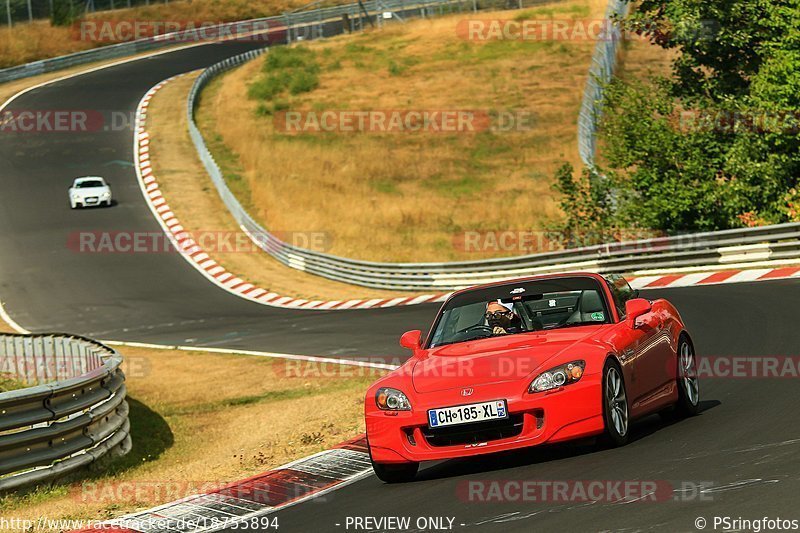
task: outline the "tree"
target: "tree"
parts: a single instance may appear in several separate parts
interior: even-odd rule
[[[614,210],[607,216],[618,224],[635,225],[672,232],[706,230],[787,221],[797,214],[796,194],[800,170],[800,0],[643,0],[638,11],[625,23],[631,28],[646,34],[656,45],[679,51],[673,66],[673,76],[631,81],[615,80],[608,89],[602,129],[606,175],[613,202]]]

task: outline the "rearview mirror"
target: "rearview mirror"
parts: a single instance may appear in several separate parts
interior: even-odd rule
[[[627,321],[631,328],[635,328],[635,323],[637,318],[651,311],[652,307],[650,301],[640,298],[637,298],[626,301],[626,309]]]
[[[419,330],[413,330],[405,333],[401,336],[400,341],[400,345],[403,347],[413,351],[420,349],[421,345],[421,338],[422,332]]]

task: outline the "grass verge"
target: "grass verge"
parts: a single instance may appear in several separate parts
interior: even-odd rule
[[[133,449],[128,455],[113,461],[104,472],[89,472],[69,482],[0,498],[0,517],[38,520],[40,516],[52,519],[105,519],[170,501],[266,471],[271,468],[325,449],[363,432],[363,393],[378,376],[371,371],[336,365],[314,366],[276,359],[195,352],[121,348],[125,360],[133,442]]]
[[[198,234],[207,232],[241,234],[241,230],[225,207],[199,159],[189,136],[185,108],[174,103],[185,101],[192,84],[198,73],[194,72],[176,79],[160,90],[152,100],[148,110],[147,129],[151,136],[151,161],[155,175],[170,207],[186,230]],[[215,248],[212,240],[205,249],[212,257],[229,271],[239,277],[262,288],[284,295],[313,300],[330,300],[360,298],[389,298],[402,296],[403,293],[356,287],[304,273],[284,266],[260,250],[253,250],[250,245],[243,246],[240,251]],[[202,244],[206,244],[202,239],[196,239]]]
[[[524,253],[519,248],[466,251],[458,244],[466,231],[519,231],[542,229],[561,219],[551,186],[555,169],[565,160],[579,166],[576,135],[577,116],[595,42],[588,40],[466,41],[456,34],[463,15],[391,25],[382,30],[303,44],[306,59],[299,71],[295,60],[276,65],[266,56],[226,75],[204,93],[198,118],[215,155],[242,201],[269,230],[321,232],[329,236],[331,254],[380,261],[442,261]],[[526,111],[533,115],[534,127],[474,133],[283,133],[276,118],[285,110],[455,110],[479,110],[488,113]],[[606,1],[575,0],[521,12],[480,13],[469,17],[481,19],[535,18],[578,19],[602,17]]]
[[[25,388],[29,385],[12,376],[3,374],[0,374],[0,393]]]

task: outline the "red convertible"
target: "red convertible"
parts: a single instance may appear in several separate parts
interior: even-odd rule
[[[642,300],[622,277],[585,273],[542,276],[475,287],[454,293],[442,306],[424,343],[420,330],[403,334],[400,344],[414,353],[403,366],[371,385],[365,401],[366,429],[372,463],[377,477],[386,482],[412,481],[421,462],[471,456],[600,435],[614,447],[627,444],[631,420],[656,412],[690,415],[698,413],[699,393],[693,344],[676,308],[666,300]]]

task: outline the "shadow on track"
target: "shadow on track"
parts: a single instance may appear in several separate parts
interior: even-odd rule
[[[562,443],[536,446],[524,449],[440,462],[420,471],[414,482],[426,481],[512,469],[598,453],[613,449],[604,444],[600,437],[596,437]],[[628,446],[638,441],[645,439],[670,426],[682,423],[685,419],[667,416],[662,417],[654,413],[632,423]],[[717,400],[700,401],[700,413],[696,416],[702,416],[709,410],[722,404]]]

